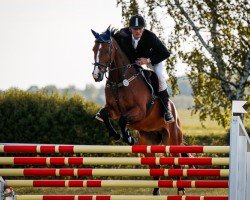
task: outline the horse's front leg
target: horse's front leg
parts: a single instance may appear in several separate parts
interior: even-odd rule
[[[177,194],[180,195],[185,195],[186,191],[185,193],[185,188],[181,187],[180,189],[178,186],[177,190]],[[173,165],[173,168],[176,169],[183,168],[179,165]],[[181,157],[181,154],[172,154],[173,157]],[[182,179],[181,178],[180,176],[177,176],[177,181]]]
[[[169,124],[168,127],[163,129],[163,136],[162,141],[164,145],[180,145],[182,141],[182,133],[181,136],[179,135],[177,130],[176,127],[177,127],[175,123],[176,122]],[[178,188],[177,191],[178,196],[181,192],[184,196],[185,192],[185,188]],[[172,153],[171,156],[174,157],[181,157],[181,154],[177,153]],[[179,165],[173,165],[173,168],[178,169],[182,167]],[[178,175],[177,180],[181,180],[181,176],[180,178]]]
[[[109,119],[109,113],[107,109],[106,108],[102,108],[99,112],[98,114],[98,118],[101,118],[106,126],[108,130],[109,134],[109,137],[115,140],[116,140],[116,141],[121,139],[121,135],[117,133],[115,129],[113,127]]]
[[[153,193],[153,195],[161,195],[160,190],[160,188],[154,188]],[[152,165],[154,166],[150,166],[150,170],[151,169],[153,168],[154,169],[159,169],[160,167],[160,165]],[[159,181],[160,180],[160,176],[153,176],[153,179]]]
[[[123,117],[120,117],[119,121],[119,125],[121,129],[122,134],[123,142],[127,143],[128,145],[132,145],[136,144],[137,141],[136,138],[132,136],[128,128],[126,127],[128,123],[128,118],[125,116],[121,116]]]
[[[158,196],[161,195],[160,188],[156,187],[158,188],[154,188],[153,190],[153,194],[154,196]],[[159,165],[149,165],[149,168],[152,169],[159,169],[162,167]],[[146,158],[147,157],[156,157],[156,154],[144,154]],[[153,176],[153,180],[158,181],[159,181],[161,177],[156,175],[157,176]]]
[[[137,137],[138,142],[136,143],[139,145],[159,145],[161,143],[162,139],[162,133],[160,132],[151,132],[139,131],[139,135]],[[153,195],[161,195],[160,190],[160,188],[154,188],[153,191]],[[153,157],[160,156],[153,153],[145,153],[144,156],[147,157]],[[159,169],[162,167],[159,165],[149,165],[149,168],[152,169]],[[162,174],[153,174],[153,179],[159,181],[161,177],[159,176]]]

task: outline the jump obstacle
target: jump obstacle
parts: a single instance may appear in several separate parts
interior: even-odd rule
[[[230,153],[230,158],[213,158],[209,157],[193,158],[153,157],[149,158],[127,157],[0,157],[0,166],[32,165],[39,166],[60,166],[64,165],[68,166],[107,165],[175,165],[229,165],[229,169],[120,169],[62,168],[0,168],[0,176],[8,177],[27,176],[74,176],[78,177],[85,176],[136,176],[163,176],[168,177],[181,176],[186,177],[203,176],[207,177],[211,176],[224,177],[229,177],[229,180],[179,180],[175,181],[169,180],[161,180],[157,181],[149,180],[17,180],[5,179],[0,182],[1,200],[5,199],[4,194],[4,188],[9,187],[112,187],[130,187],[153,188],[157,187],[162,188],[177,188],[181,187],[188,188],[229,188],[229,196],[196,196],[192,195],[184,196],[172,196],[128,195],[13,195],[10,199],[23,200],[52,200],[56,199],[79,200],[153,200],[234,200],[250,200],[250,140],[239,117],[233,115],[230,131],[230,148],[227,146],[159,146],[102,146],[78,145],[45,145],[11,144],[0,144],[0,153],[39,153],[37,154],[61,153],[153,153]]]

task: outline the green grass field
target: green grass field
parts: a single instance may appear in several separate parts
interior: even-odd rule
[[[198,114],[192,115],[190,110],[178,110],[179,115],[182,125],[184,133],[184,134],[191,135],[200,135],[219,134],[225,134],[228,128],[224,128],[220,126],[214,121],[208,120],[204,122],[204,126],[202,126],[201,122],[200,122]]]
[[[31,195],[37,195],[50,194],[54,195],[58,194],[59,195],[64,194],[81,195],[85,195],[89,194],[94,195],[148,195],[152,195],[152,189],[148,188],[111,188],[113,189],[107,188],[87,188],[89,189],[83,188],[31,188],[14,188],[16,193],[17,194],[22,195],[20,194]],[[186,195],[227,195],[228,193],[228,189],[208,189],[210,188],[202,189],[186,188]],[[164,195],[176,195],[177,193],[177,189],[175,188],[163,188],[165,189],[161,189],[161,194]]]
[[[214,135],[221,134],[226,134],[228,131],[230,127],[226,127],[226,128],[223,127],[218,125],[216,121],[214,121],[208,120],[203,123],[204,125],[203,127],[201,124],[198,114],[192,115],[190,110],[178,110],[179,115],[182,125],[184,133],[184,134],[191,135],[205,135],[216,134]],[[250,128],[250,119],[245,118],[244,123],[244,125],[248,128]]]

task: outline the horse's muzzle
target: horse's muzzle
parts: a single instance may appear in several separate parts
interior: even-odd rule
[[[98,76],[98,78],[96,78],[94,77],[95,82],[101,82],[103,80],[104,74],[103,73],[99,73]]]

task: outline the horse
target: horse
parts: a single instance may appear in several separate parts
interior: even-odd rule
[[[105,124],[109,133],[109,137],[115,140],[121,139],[130,145],[138,144],[139,145],[183,145],[183,134],[179,117],[176,109],[172,101],[169,102],[171,111],[175,121],[171,123],[166,123],[163,116],[163,106],[159,98],[152,96],[152,90],[146,82],[144,70],[135,63],[131,63],[114,38],[115,31],[109,28],[101,34],[91,30],[95,38],[95,43],[93,49],[95,63],[93,63],[94,67],[92,74],[95,81],[98,82],[102,81],[105,74],[107,79],[105,89],[106,104],[99,112],[99,117]],[[119,135],[110,122],[110,119],[119,121],[119,125],[122,133]],[[131,135],[129,131],[131,129],[139,132],[136,138]],[[153,195],[160,195],[160,191],[159,188],[154,188]],[[154,153],[147,154],[146,152],[145,157],[155,157]],[[184,195],[185,193],[184,188],[178,188],[178,195],[181,190]],[[175,157],[180,157],[180,154],[171,154]],[[154,177],[155,180],[159,180],[161,177]],[[151,168],[156,166],[150,166]]]

